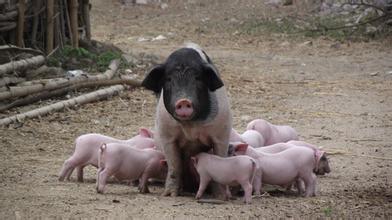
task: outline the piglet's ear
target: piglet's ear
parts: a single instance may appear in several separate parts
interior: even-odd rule
[[[203,69],[204,69],[203,78],[204,81],[207,85],[210,91],[215,91],[215,90],[220,88],[220,87],[224,86],[223,82],[218,75],[218,74],[213,66],[209,64],[206,64]]]
[[[165,160],[160,160],[160,165],[163,166],[167,166],[167,161]]]
[[[152,90],[154,93],[159,94],[162,88],[162,82],[165,71],[165,66],[162,64],[155,66],[147,75],[143,81],[141,85],[147,89],[150,90]]]
[[[152,138],[153,138],[153,132],[150,130],[146,128],[140,128],[139,131],[139,135],[143,137]]]
[[[325,151],[317,150],[315,152],[316,166],[316,170],[318,170],[320,162],[321,157],[324,155]]]
[[[192,161],[194,165],[197,165],[198,161],[196,157],[191,157],[191,161]]]
[[[235,151],[242,152],[246,153],[245,152],[247,151],[248,145],[249,144],[243,143],[239,143],[241,144],[237,144],[235,147]]]

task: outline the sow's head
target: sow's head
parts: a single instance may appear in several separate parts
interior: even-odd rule
[[[190,121],[203,120],[207,118],[211,112],[211,106],[214,98],[210,94],[224,85],[215,69],[208,59],[203,59],[198,51],[192,48],[182,48],[172,53],[167,59],[165,63],[156,66],[150,71],[142,82],[142,86],[153,91],[158,95],[163,91],[163,99],[165,107],[170,114],[178,121]]]

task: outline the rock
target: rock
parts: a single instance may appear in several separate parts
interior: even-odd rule
[[[300,46],[312,46],[313,44],[313,42],[311,41],[306,41],[302,43],[301,42]]]
[[[392,69],[391,71],[387,71],[386,74],[391,75],[392,75]]]
[[[164,10],[168,8],[168,4],[166,3],[162,3],[160,6],[161,9]]]
[[[131,66],[136,66],[134,65],[138,64],[138,60],[131,54],[122,54],[122,57],[125,61],[126,59],[127,64]]]
[[[149,41],[149,39],[145,37],[140,37],[136,40],[139,42],[144,42]]]
[[[163,35],[158,35],[158,36],[152,39],[152,41],[158,41],[165,40],[168,38]]]
[[[380,73],[378,72],[379,71],[370,73],[370,76],[376,76]]]
[[[337,43],[332,44],[330,47],[336,49],[340,49],[341,45],[338,41]]]

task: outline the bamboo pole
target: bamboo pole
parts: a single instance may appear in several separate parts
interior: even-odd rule
[[[53,49],[54,37],[54,24],[53,20],[54,10],[54,0],[47,0],[47,26],[46,45],[46,53],[49,54],[51,53]]]
[[[24,47],[23,37],[24,27],[24,20],[26,7],[25,2],[25,0],[19,0],[18,3],[18,15],[17,32],[17,43],[16,41],[17,46],[22,47]]]
[[[78,42],[79,38],[78,33],[78,0],[70,0],[70,18],[71,22],[72,38],[72,45],[73,47],[77,48],[79,47]]]
[[[68,100],[62,101],[46,106],[26,112],[9,117],[0,119],[0,126],[5,126],[18,121],[22,121],[26,119],[31,118],[42,116],[47,114],[51,112],[58,111],[65,108],[77,105],[80,105],[98,100],[117,94],[121,91],[125,89],[125,86],[121,85],[116,85],[111,87],[99,90],[79,96]]]

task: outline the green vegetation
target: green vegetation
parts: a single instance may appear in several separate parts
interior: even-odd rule
[[[48,60],[48,64],[51,66],[60,66],[66,69],[82,69],[88,71],[93,71],[102,72],[106,70],[111,60],[116,59],[122,59],[120,52],[114,51],[107,51],[100,53],[94,53],[87,50],[83,48],[74,48],[68,45],[58,51],[52,56]],[[126,68],[125,63],[127,62],[122,62],[120,68]]]
[[[332,209],[329,207],[325,208],[324,207],[323,211],[325,215],[325,216],[330,217],[332,213]]]

